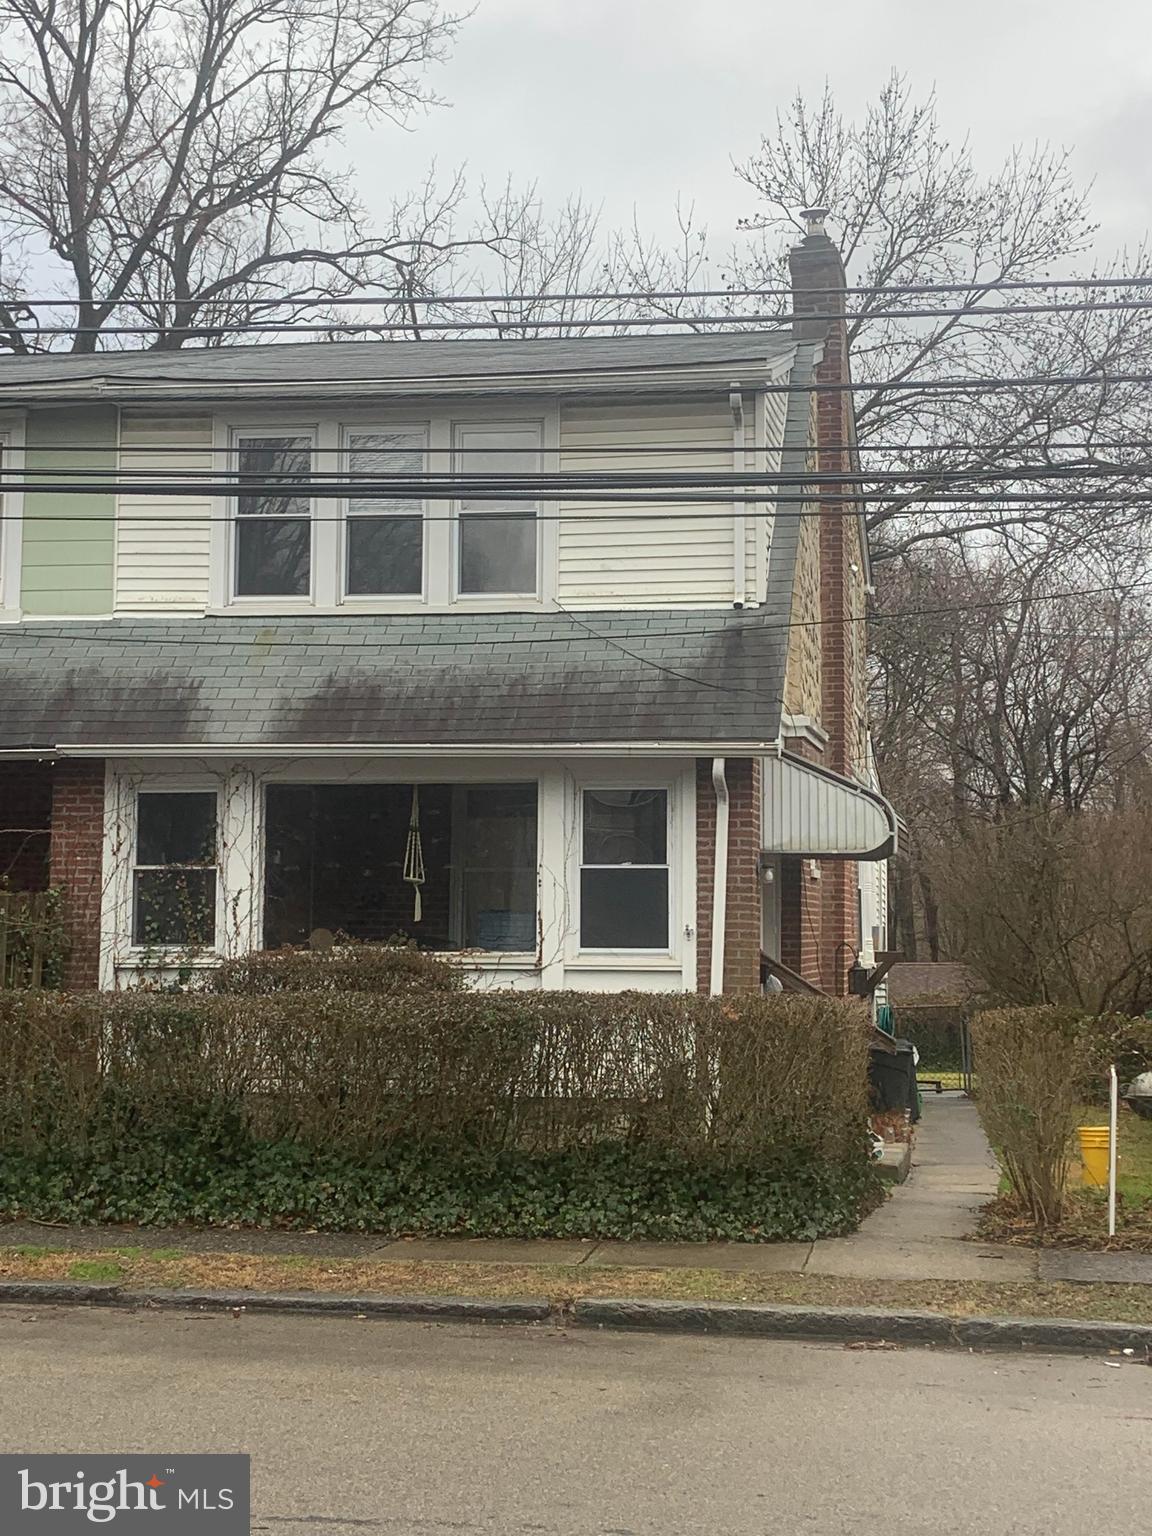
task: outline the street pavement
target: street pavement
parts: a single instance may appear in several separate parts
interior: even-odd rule
[[[0,1450],[19,1452],[247,1451],[253,1459],[254,1531],[280,1536],[470,1536],[474,1533],[555,1536],[754,1536],[835,1533],[1078,1536],[1089,1530],[1145,1529],[1152,1368],[1129,1361],[868,1350],[800,1343],[327,1319],[0,1308]]]

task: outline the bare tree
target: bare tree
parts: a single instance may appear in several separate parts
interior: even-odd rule
[[[50,268],[62,297],[75,302],[75,351],[116,343],[109,331],[119,322],[155,325],[155,347],[170,348],[207,331],[211,338],[271,312],[285,323],[294,319],[293,300],[341,297],[369,283],[400,293],[418,290],[446,253],[473,241],[453,228],[464,195],[460,179],[398,199],[383,229],[371,228],[349,175],[329,155],[351,118],[402,124],[435,99],[426,85],[426,66],[442,56],[458,22],[431,0],[0,0],[0,234],[8,270],[0,271],[0,297],[21,292],[21,251],[35,271]],[[0,306],[0,345],[27,349],[46,343],[27,334],[28,312],[12,299]],[[485,236],[499,238],[497,208]]]
[[[1089,809],[1071,816],[1058,809],[1027,813],[1020,810],[997,822],[984,822],[954,844],[939,877],[953,927],[955,947],[978,972],[989,991],[1006,1002],[1064,1004],[1093,1015],[1114,1011],[1138,1015],[1152,1004],[1152,818],[1146,805],[1119,811]]]
[[[1138,581],[1102,558],[1078,558],[1056,542],[1041,552],[1031,540],[1023,550],[978,551],[927,546],[881,570],[881,612],[873,626],[873,718],[877,751],[886,789],[899,803],[910,830],[893,903],[904,949],[913,953],[922,934],[933,959],[947,946],[948,911],[941,909],[940,885],[962,842],[986,825],[1022,815],[1119,815],[1147,800],[1152,770],[1152,621]]]
[[[1075,308],[1088,299],[1115,304],[1139,294],[1102,288],[1062,296],[1062,314],[1012,314],[1012,309],[1045,301],[1044,293],[996,293],[999,284],[1078,274],[1090,259],[1096,233],[1085,192],[1074,185],[1066,155],[1041,148],[1014,152],[989,176],[979,170],[967,144],[950,145],[940,131],[933,97],[917,102],[904,78],[893,76],[859,122],[845,120],[828,92],[812,107],[800,96],[737,171],[758,201],[743,225],[747,240],[732,256],[732,277],[741,286],[773,286],[785,275],[784,252],[801,230],[798,209],[829,207],[828,229],[840,246],[852,285],[877,288],[942,283],[961,285],[959,294],[898,299],[875,292],[851,295],[850,341],[856,378],[875,387],[856,394],[857,426],[866,468],[915,470],[903,496],[872,507],[869,517],[877,558],[899,555],[928,542],[961,542],[982,531],[1070,528],[1089,541],[1146,518],[1142,506],[1101,505],[1100,486],[1123,503],[1125,490],[1149,484],[1141,472],[1151,419],[1146,388],[1109,382],[1103,375],[1147,370],[1152,353],[1152,325],[1145,310]],[[976,493],[1042,491],[1042,504],[982,501],[941,505],[931,493],[965,489]],[[953,308],[959,313],[931,318],[884,318],[892,309]],[[1092,469],[1128,466],[1133,474],[1106,483],[1092,479]],[[1036,383],[989,391],[984,382],[1036,377]],[[1147,251],[1128,253],[1124,266],[1144,271]],[[1089,388],[1066,381],[1093,372],[1103,377]],[[1002,479],[1006,466],[1024,466],[1016,482]],[[1120,268],[1108,264],[1087,276],[1114,277]],[[1099,442],[1131,444],[1132,448],[1098,449]]]

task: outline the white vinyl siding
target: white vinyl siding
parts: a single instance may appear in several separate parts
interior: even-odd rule
[[[588,609],[731,604],[735,588],[734,509],[730,496],[697,508],[673,502],[649,502],[631,518],[616,517],[611,501],[568,505],[559,525],[557,595],[560,605]],[[636,404],[620,401],[565,405],[561,416],[560,471],[569,473],[621,471],[663,473],[673,470],[730,474],[733,469],[733,420],[726,392],[711,400]],[[763,602],[766,579],[768,526],[764,502],[747,504],[745,548],[747,602]],[[756,393],[745,390],[745,445],[750,450],[757,444]],[[778,446],[783,426],[771,419],[766,440]],[[767,469],[778,468],[779,455],[768,455]],[[755,467],[755,455],[748,452],[746,467]],[[664,452],[684,445],[689,451]]]
[[[730,496],[698,508],[672,503],[647,503],[632,516],[613,515],[614,503],[542,503],[540,528],[542,601],[582,610],[683,606],[729,606],[734,598],[734,506]],[[559,453],[545,466],[565,472],[732,472],[733,422],[726,389],[704,399],[636,402],[621,398],[565,403],[544,429],[545,443],[559,442]],[[115,570],[115,611],[124,614],[199,612],[211,606],[213,542],[225,542],[211,520],[228,514],[228,501],[192,494],[178,497],[121,495]],[[121,416],[121,468],[159,479],[226,467],[214,458],[212,418],[125,410]],[[356,606],[407,612],[425,605],[437,612],[454,603],[450,590],[458,552],[449,548],[447,503],[431,505],[425,554],[426,596],[355,597]],[[751,451],[761,444],[778,447],[784,431],[785,394],[760,395],[748,384],[744,391],[746,467],[778,473],[780,454]],[[746,503],[745,596],[750,605],[764,601],[772,523],[765,502]],[[345,432],[412,430],[411,418],[393,423],[387,413],[339,412]],[[446,420],[471,420],[464,408],[437,407]],[[536,606],[538,600],[509,598],[507,607]],[[337,504],[324,503],[324,512],[335,517]],[[332,567],[333,588],[344,575]]]
[[[208,495],[169,496],[123,495],[119,497],[115,568],[115,607],[117,613],[200,612],[208,605],[213,515],[218,517],[221,504]],[[211,417],[180,416],[135,412],[121,413],[120,468],[123,473],[145,474],[152,479],[191,477],[213,470]]]

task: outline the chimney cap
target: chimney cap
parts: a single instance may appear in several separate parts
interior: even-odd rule
[[[806,224],[806,234],[811,235],[826,235],[824,222],[830,212],[830,208],[817,206],[801,210],[801,216]]]

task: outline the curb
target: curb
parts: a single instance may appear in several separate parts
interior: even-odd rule
[[[1056,1318],[954,1317],[923,1311],[896,1311],[879,1308],[828,1308],[747,1303],[702,1303],[667,1301],[588,1299],[576,1301],[571,1319],[577,1326],[684,1333],[710,1333],[734,1336],[856,1342],[887,1342],[1007,1351],[1026,1349],[1089,1351],[1152,1348],[1152,1325]]]
[[[0,1281],[0,1304],[37,1302],[47,1305],[86,1305],[155,1309],[239,1311],[334,1316],[366,1316],[432,1320],[513,1323],[541,1322],[555,1315],[553,1305],[545,1298],[494,1300],[440,1296],[399,1296],[309,1292],[297,1293],[162,1289],[132,1290],[115,1283],[35,1281]]]
[[[503,1300],[434,1296],[349,1295],[333,1293],[271,1293],[236,1291],[130,1290],[115,1283],[29,1281],[0,1281],[0,1304],[13,1303],[278,1314],[508,1324],[551,1322],[568,1327],[850,1343],[887,1343],[1017,1352],[1024,1350],[1091,1352],[1133,1350],[1152,1352],[1152,1325],[1056,1318],[952,1317],[930,1312],[876,1308],[831,1308],[749,1303],[709,1303],[589,1298],[559,1304],[540,1298]]]

